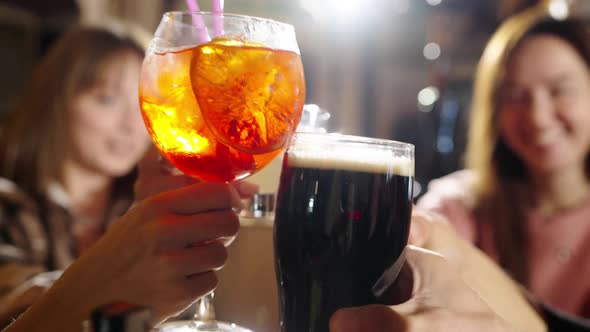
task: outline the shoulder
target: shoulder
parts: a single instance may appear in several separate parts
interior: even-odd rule
[[[23,261],[28,262],[41,260],[44,255],[46,248],[45,232],[39,217],[39,204],[35,199],[20,188],[13,182],[5,178],[0,178],[0,263],[10,261]]]
[[[19,208],[24,209],[36,210],[38,205],[34,198],[21,189],[16,183],[8,179],[0,177],[0,209],[5,209],[11,206]]]
[[[39,223],[39,219],[40,203],[32,196],[28,194],[12,181],[5,178],[0,177],[0,242],[5,241],[8,234],[12,234],[11,238],[17,236],[16,234],[26,232],[31,228],[40,228]]]
[[[475,203],[474,188],[476,177],[473,171],[469,170],[461,170],[431,181],[428,185],[427,191],[418,203],[419,207],[427,209],[435,208],[445,204],[450,204],[452,203],[462,205],[466,208],[472,209]]]
[[[465,239],[471,242],[475,241],[476,235],[476,221],[473,212],[475,205],[475,197],[474,193],[475,175],[472,171],[466,170],[462,170],[432,181],[428,186],[427,191],[417,204],[417,209],[437,213],[445,217],[455,228],[458,233]]]

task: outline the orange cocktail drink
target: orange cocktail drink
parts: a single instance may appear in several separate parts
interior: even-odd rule
[[[143,66],[140,84],[140,100],[143,117],[149,132],[157,148],[171,163],[186,174],[205,180],[227,182],[249,176],[266,165],[282,151],[299,122],[305,97],[305,87],[302,64],[298,50],[283,49],[252,38],[245,34],[218,37],[204,43],[175,47],[152,47],[148,52]]]

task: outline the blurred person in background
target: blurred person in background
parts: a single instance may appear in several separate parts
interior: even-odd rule
[[[0,321],[6,323],[6,319],[27,308],[44,289],[33,276],[46,271],[63,270],[103,235],[108,225],[128,209],[133,199],[133,185],[136,175],[135,166],[150,145],[150,141],[142,121],[138,103],[138,82],[144,51],[134,40],[97,28],[80,27],[67,32],[52,48],[38,66],[20,105],[4,124],[0,133]]]
[[[494,259],[517,281],[526,287],[537,300],[576,317],[590,318],[590,262],[587,255],[590,250],[590,98],[590,36],[583,24],[573,20],[556,21],[547,16],[544,8],[535,7],[510,18],[498,30],[487,45],[477,70],[466,160],[468,168],[431,182],[428,192],[418,203],[419,207],[445,215],[463,238],[475,244]]]
[[[112,224],[101,238],[70,265],[48,290],[40,293],[29,309],[19,316],[13,316],[14,322],[4,331],[11,332],[59,331],[68,332],[79,332],[93,310],[106,304],[121,301],[151,308],[153,326],[182,311],[197,299],[213,290],[217,283],[216,271],[223,266],[227,258],[226,246],[235,236],[239,227],[239,221],[235,209],[241,209],[240,190],[250,185],[199,182],[180,174],[175,174],[158,158],[159,154],[153,149],[140,162],[138,179],[135,185],[136,202],[125,214]]]

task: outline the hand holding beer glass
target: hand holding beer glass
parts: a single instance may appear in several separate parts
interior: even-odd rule
[[[293,27],[276,21],[246,16],[199,12],[171,12],[165,13],[147,52],[142,69],[140,85],[140,100],[143,117],[148,131],[160,153],[173,165],[188,175],[206,181],[228,182],[244,178],[261,169],[282,151],[299,122],[305,98],[305,88],[302,65]],[[196,324],[192,327],[198,330],[216,331],[233,330],[230,326],[223,330],[220,324]]]
[[[279,286],[279,299],[281,322],[281,332],[298,332],[303,331],[328,332],[330,316],[340,308],[379,303],[379,297],[395,279],[404,261],[403,252],[407,243],[412,207],[414,163],[414,148],[411,144],[352,136],[303,133],[296,133],[287,149],[283,163],[277,202],[274,237],[276,269]]]

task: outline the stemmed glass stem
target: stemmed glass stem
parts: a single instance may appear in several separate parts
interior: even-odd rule
[[[195,304],[195,312],[193,318],[194,321],[198,323],[197,328],[198,331],[223,331],[220,327],[216,319],[215,309],[214,302],[214,293],[213,291],[201,297]]]
[[[201,325],[199,325],[199,330],[216,330],[218,327],[215,314],[214,302],[214,293],[212,292],[205,295],[199,299],[196,303],[196,310],[194,316],[195,320],[204,323]]]

